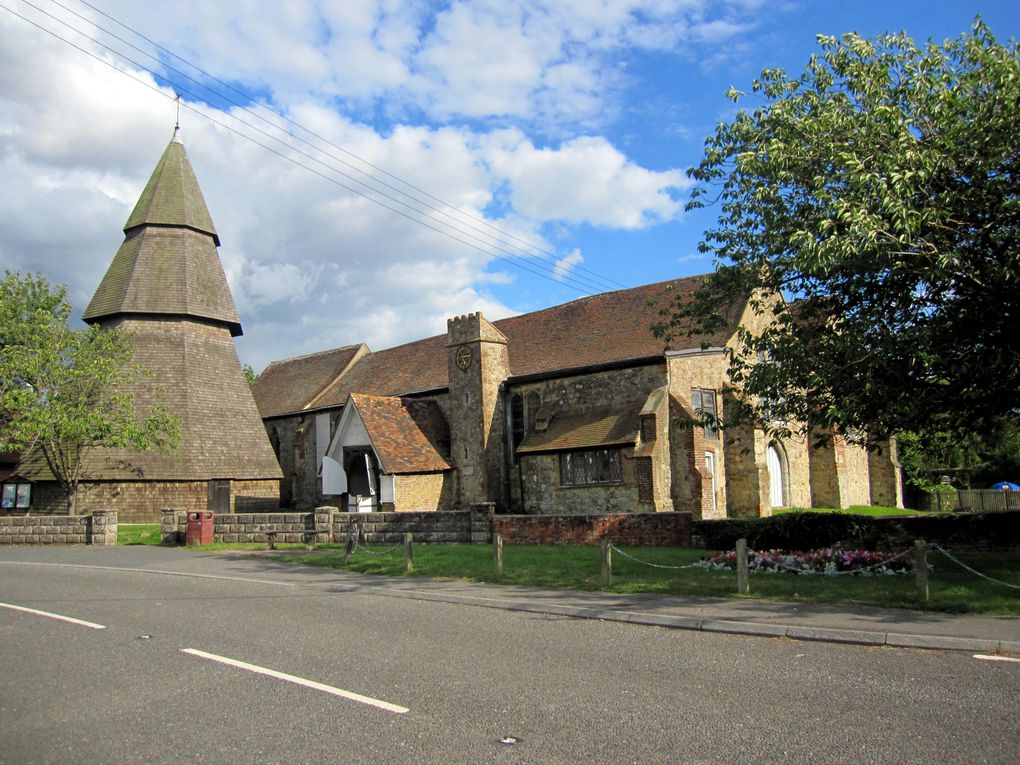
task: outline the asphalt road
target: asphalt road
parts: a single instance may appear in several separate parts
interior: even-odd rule
[[[230,557],[171,550],[151,551],[159,567],[204,573],[205,578],[65,565],[69,562],[145,569],[147,551],[53,553],[22,548],[15,554],[0,550],[0,603],[86,620],[104,630],[0,606],[0,763],[278,762],[433,763],[1020,763],[1020,663],[978,660],[968,653],[861,647],[693,632],[388,597],[331,586],[327,578],[308,580],[267,565],[263,576],[234,577]]]

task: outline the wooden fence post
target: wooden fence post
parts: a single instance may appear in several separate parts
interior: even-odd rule
[[[345,549],[344,556],[342,560],[342,565],[346,565],[353,552],[354,542],[354,531],[353,527],[349,526],[348,529],[345,544]]]
[[[914,547],[914,557],[916,576],[916,588],[918,600],[926,603],[929,599],[928,572],[927,561],[927,543],[923,540],[916,540]]]
[[[495,572],[496,576],[502,576],[503,572],[503,540],[501,535],[497,533],[493,533],[493,555]]]
[[[601,582],[603,587],[609,587],[612,583],[612,562],[611,543],[609,537],[604,537],[601,543]]]
[[[747,547],[747,540],[743,538],[737,540],[736,545],[736,560],[737,580],[738,594],[748,594],[749,590]]]
[[[405,574],[411,574],[413,571],[413,557],[412,540],[413,536],[411,532],[406,532],[404,535],[404,548],[405,570]]]

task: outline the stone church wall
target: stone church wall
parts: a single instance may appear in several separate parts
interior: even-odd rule
[[[632,460],[624,459],[624,481],[622,485],[560,488],[559,464],[558,455],[523,456],[508,470],[510,506],[513,512],[573,513],[586,512],[633,512],[639,508],[638,488]],[[665,385],[665,365],[655,364],[643,366],[601,371],[515,384],[507,389],[506,402],[514,394],[521,394],[526,400],[531,393],[539,394],[542,411],[552,414],[584,412],[611,408],[623,402],[642,401],[654,390]],[[668,486],[668,467],[653,466],[654,478]],[[671,501],[659,494],[664,508],[671,509]],[[505,432],[513,432],[508,421]],[[664,447],[660,453],[664,458],[666,451]]]
[[[524,479],[524,501],[523,512],[527,514],[596,514],[636,512],[641,506],[632,449],[622,449],[622,479],[621,483],[592,486],[576,486],[562,487],[560,481],[560,453],[522,455],[520,463]]]

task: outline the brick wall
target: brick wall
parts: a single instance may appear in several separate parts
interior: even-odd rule
[[[456,499],[456,476],[454,470],[440,473],[394,475],[395,510],[400,512],[415,511],[439,511],[452,506]]]
[[[118,515],[116,511],[108,510],[95,510],[92,515],[66,516],[12,516],[0,517],[0,544],[79,544],[112,545],[117,544]]]
[[[492,518],[492,531],[501,535],[507,544],[574,544],[597,545],[607,536],[615,544],[649,546],[690,546],[692,514],[688,512],[664,512],[666,513],[614,514],[591,516],[569,515],[497,515]]]

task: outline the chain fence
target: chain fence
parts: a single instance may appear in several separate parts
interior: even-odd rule
[[[969,572],[989,581],[1015,590],[1020,590],[1020,585],[1012,584],[989,576],[971,567],[959,560],[939,545],[935,543],[929,543],[929,547],[941,553],[950,560]]]
[[[909,548],[881,561],[854,569],[841,571],[834,568],[822,571],[810,570],[789,565],[779,557],[748,548],[747,552],[749,556],[754,556],[766,559],[779,568],[801,575],[832,576],[852,576],[877,571],[912,554],[914,550]],[[625,558],[645,566],[658,569],[679,571],[696,568],[709,568],[704,560],[685,565],[666,565],[645,560],[630,553],[610,542],[608,548]],[[1014,584],[997,579],[981,572],[961,561],[936,543],[926,543],[927,549],[937,551],[957,565],[971,573],[988,581],[1016,590],[1020,590],[1020,585]],[[751,569],[752,573],[775,573],[755,570]],[[926,566],[931,570],[931,563]]]
[[[398,543],[392,547],[384,551],[373,551],[367,548],[367,543],[363,544],[361,540],[362,534],[354,534],[354,544],[350,554],[351,557],[359,550],[369,555],[383,557],[391,554],[395,551],[404,547],[403,542]]]
[[[698,567],[702,567],[700,562],[696,562],[692,564],[677,566],[672,566],[654,563],[640,559],[626,552],[612,543],[608,547],[624,557],[644,565],[659,569],[678,570],[689,569]]]

